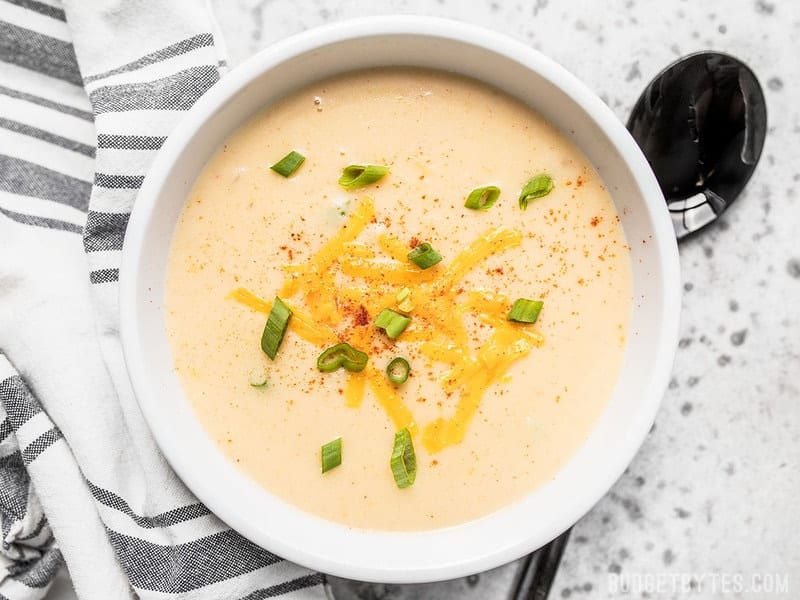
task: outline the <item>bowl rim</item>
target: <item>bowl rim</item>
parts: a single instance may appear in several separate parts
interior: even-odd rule
[[[448,579],[496,567],[528,553],[568,529],[602,498],[630,464],[650,429],[667,386],[679,334],[680,282],[677,245],[667,211],[654,210],[652,199],[664,198],[652,172],[636,143],[613,112],[587,86],[553,60],[521,42],[483,27],[443,18],[411,15],[358,18],[325,25],[291,36],[250,57],[216,84],[186,113],[165,142],[147,174],[130,217],[121,259],[119,293],[121,341],[132,387],[143,414],[162,453],[190,490],[227,524],[252,541],[294,562],[336,575],[355,579],[402,583],[422,582]],[[636,431],[624,437],[624,446],[599,482],[570,503],[569,512],[551,520],[536,539],[527,539],[527,543],[503,544],[469,559],[403,570],[393,569],[391,565],[354,565],[333,556],[321,556],[309,544],[275,539],[253,528],[231,500],[224,500],[217,487],[203,482],[203,474],[159,420],[158,404],[143,385],[148,373],[142,359],[143,346],[137,318],[137,283],[146,231],[156,209],[159,192],[170,171],[192,137],[219,108],[252,81],[283,62],[334,43],[390,35],[421,36],[466,43],[513,60],[553,83],[568,96],[596,123],[626,163],[641,192],[654,229],[652,242],[661,258],[659,278],[664,289],[661,334],[649,382],[647,398],[641,404]],[[380,531],[380,535],[398,537],[416,534]],[[463,526],[433,531],[444,532]]]

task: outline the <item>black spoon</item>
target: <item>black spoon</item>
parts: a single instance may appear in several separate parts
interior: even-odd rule
[[[678,240],[715,220],[738,196],[750,178],[761,155],[767,128],[767,116],[763,92],[752,70],[734,57],[716,52],[700,52],[680,59],[661,72],[645,89],[633,109],[627,126],[652,167],[666,199]]]
[[[666,200],[677,238],[681,240],[716,220],[736,199],[750,178],[760,157],[767,129],[766,104],[761,86],[750,68],[734,57],[719,52],[699,52],[679,59],[656,76],[645,89],[632,110],[627,127],[652,167]],[[571,530],[569,530],[526,558],[519,568],[510,600],[546,600]]]

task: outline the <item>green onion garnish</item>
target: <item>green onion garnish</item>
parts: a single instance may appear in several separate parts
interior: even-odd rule
[[[348,189],[353,189],[369,185],[376,182],[385,176],[389,171],[388,167],[377,165],[349,165],[344,169],[342,174],[338,181],[339,185]]]
[[[396,357],[387,364],[386,373],[387,377],[391,383],[397,386],[404,384],[408,379],[410,372],[410,364],[404,357]]]
[[[485,186],[474,189],[467,198],[464,206],[467,208],[477,210],[487,210],[492,207],[499,197],[501,192],[499,188],[495,186]]]
[[[442,256],[427,242],[421,243],[408,253],[407,258],[416,265],[422,269],[427,269],[442,261]]]
[[[543,301],[539,300],[531,300],[520,298],[515,301],[507,317],[507,320],[524,323],[535,323],[543,306]]]
[[[383,309],[373,323],[378,327],[384,329],[389,338],[395,339],[404,331],[411,321],[411,318],[396,312],[390,309]]]
[[[416,475],[416,459],[409,429],[405,428],[395,433],[394,445],[390,461],[392,473],[398,488],[402,489],[410,486],[414,483]]]
[[[278,350],[283,340],[292,312],[283,302],[280,298],[276,296],[265,326],[262,336],[261,343],[261,347],[263,351],[270,359],[274,360]]]
[[[553,179],[548,174],[539,174],[528,181],[523,188],[519,197],[519,205],[520,209],[525,210],[529,202],[548,195],[554,187]]]
[[[305,161],[305,157],[297,152],[293,150],[292,151],[270,167],[274,171],[287,178],[295,172],[301,165]]]
[[[270,383],[268,375],[266,371],[262,369],[256,369],[250,373],[249,379],[249,383],[251,387],[258,388],[268,388]]]
[[[345,342],[343,342],[327,348],[317,359],[317,366],[320,371],[325,372],[332,372],[342,367],[348,371],[353,372],[360,372],[365,368],[368,360],[367,354],[354,348]]]
[[[402,302],[407,298],[408,298],[411,293],[411,291],[408,287],[404,287],[396,296],[397,303],[398,302]]]
[[[342,461],[342,439],[339,437],[325,444],[321,448],[321,458],[322,474],[340,465]]]

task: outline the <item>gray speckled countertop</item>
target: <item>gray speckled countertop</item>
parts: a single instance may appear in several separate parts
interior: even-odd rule
[[[589,85],[624,120],[647,80],[678,56],[702,49],[723,50],[744,59],[755,71],[765,87],[770,127],[761,163],[743,196],[717,226],[680,246],[684,304],[680,344],[671,381],[654,429],[626,474],[574,530],[550,598],[800,598],[800,316],[800,152],[800,3],[796,0],[659,0],[558,1],[446,0],[217,0],[213,1],[234,65],[258,50],[293,33],[328,22],[371,14],[408,13],[436,15],[472,22],[508,34],[551,56]],[[470,579],[423,586],[351,586],[342,596],[370,599],[502,599],[516,567],[512,565]],[[617,588],[626,581],[632,588],[627,594]]]

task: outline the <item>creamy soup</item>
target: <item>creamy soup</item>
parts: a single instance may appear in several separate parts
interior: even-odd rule
[[[303,510],[349,526],[378,530],[423,530],[459,524],[503,508],[553,478],[588,435],[612,393],[621,364],[632,300],[629,251],[614,203],[592,165],[562,134],[522,103],[480,82],[440,72],[394,68],[350,73],[309,86],[266,108],[229,138],[199,175],[176,227],[169,260],[166,291],[167,325],[176,371],[202,425],[229,459],[272,493]],[[416,481],[400,490],[389,465],[396,431],[409,430],[416,455]],[[316,363],[322,351],[341,341],[369,355],[365,370],[321,372]],[[262,333],[276,295],[294,312],[274,361],[261,350]],[[387,166],[388,174],[364,187],[350,190],[336,183],[346,166],[354,164]],[[519,298],[544,301],[537,321],[531,324],[508,321],[510,306]],[[544,173],[553,181],[552,191],[521,208],[518,197],[528,181]],[[495,204],[483,211],[464,207],[470,191],[490,184],[501,190]],[[373,322],[386,307],[411,321],[394,340]],[[426,241],[442,256],[441,262],[424,270],[408,260],[408,252]],[[342,440],[341,465],[321,473],[321,447],[338,437]],[[396,356],[407,358],[411,376],[400,386],[387,380],[385,365]],[[306,159],[288,178],[269,168],[293,149]]]

